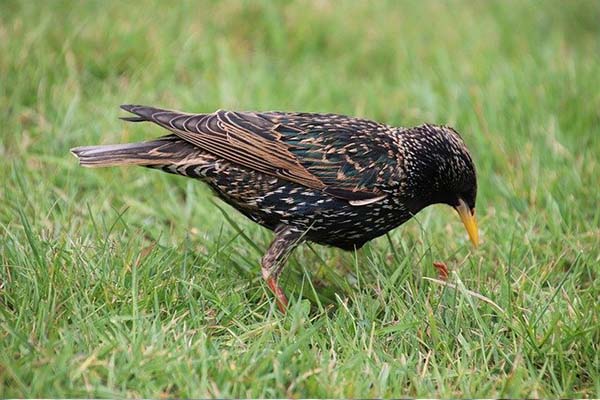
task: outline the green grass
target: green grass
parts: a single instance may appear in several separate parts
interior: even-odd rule
[[[32,2],[3,0],[0,11],[0,397],[414,397],[600,397],[600,286],[597,279],[600,260],[600,6],[598,2],[325,2],[146,2]],[[159,128],[123,123],[117,119],[121,103],[141,103],[191,111],[211,111],[218,108],[263,110],[268,109],[339,112],[406,126],[428,122],[453,124],[462,134],[476,160],[480,186],[478,208],[482,246],[472,250],[456,213],[443,206],[430,207],[404,226],[353,254],[306,244],[295,252],[283,277],[283,285],[292,298],[288,316],[281,316],[261,279],[258,262],[272,235],[214,199],[201,183],[139,168],[95,170],[81,169],[67,149],[79,145],[137,140],[161,135]],[[437,277],[431,262],[443,259],[452,270],[449,288],[428,279]]]

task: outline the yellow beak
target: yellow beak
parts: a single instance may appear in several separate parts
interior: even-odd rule
[[[477,222],[475,214],[475,209],[471,210],[463,200],[459,198],[459,206],[455,207],[466,229],[470,239],[470,240],[476,248],[479,242],[478,233]]]

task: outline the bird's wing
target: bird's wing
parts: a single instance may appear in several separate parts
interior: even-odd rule
[[[312,188],[321,190],[335,197],[345,199],[357,205],[369,204],[385,197],[380,188],[391,175],[398,155],[393,150],[393,142],[386,133],[387,127],[370,121],[329,114],[275,113],[232,112],[220,110],[211,114],[187,114],[148,107],[127,105],[122,108],[139,116],[125,119],[132,121],[152,121],[168,129],[180,138],[217,156],[251,169]]]

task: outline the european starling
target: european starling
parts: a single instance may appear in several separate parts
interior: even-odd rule
[[[208,184],[220,198],[252,220],[275,232],[275,238],[261,261],[263,277],[277,298],[279,308],[284,312],[288,302],[278,283],[278,279],[288,257],[297,245],[306,240],[347,250],[359,249],[367,242],[404,223],[425,207],[438,203],[448,204],[456,209],[474,245],[478,243],[475,207],[477,188],[475,167],[468,150],[457,131],[450,127],[426,124],[411,128],[398,128],[363,119],[333,114],[282,112],[240,112],[219,110],[209,114],[190,114],[137,105],[123,105],[122,109],[136,115],[122,119],[133,122],[151,121],[172,133],[154,140],[136,143],[72,148],[83,167],[99,167],[125,165],[138,165],[198,179]]]

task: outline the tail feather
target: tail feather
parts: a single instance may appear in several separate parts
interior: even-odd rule
[[[129,122],[142,122],[147,121],[147,119],[143,117],[119,117],[121,120]]]
[[[132,122],[151,121],[157,123],[168,123],[174,116],[185,115],[185,114],[177,111],[164,109],[149,106],[126,104],[124,104],[119,107],[126,111],[136,115],[135,117],[122,117],[122,119]]]
[[[79,159],[80,165],[87,167],[102,167],[126,165],[137,165],[148,166],[169,164],[186,157],[193,148],[174,136],[170,135],[153,141],[135,143],[76,147],[71,149],[71,153]]]
[[[199,148],[174,135],[168,135],[152,141],[122,144],[77,147],[70,150],[79,160],[81,165],[87,167],[101,167],[127,165],[158,166],[172,164],[179,164],[183,161],[198,156],[201,152]],[[173,111],[138,105],[121,105],[122,109],[136,115],[120,118],[126,121],[133,122],[151,121],[168,128],[167,124],[172,121],[174,117],[186,115]]]
[[[194,118],[192,117],[201,118],[206,114],[189,114],[176,111],[147,106],[125,104],[120,106],[122,109],[135,115],[136,116],[121,117],[121,119],[131,122],[140,122],[147,121],[155,123],[169,130],[177,129],[186,130],[186,128],[181,125],[182,119],[185,120],[185,117]]]

